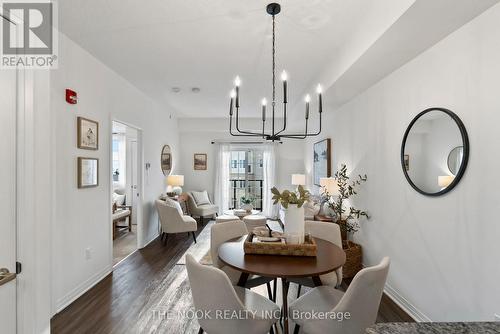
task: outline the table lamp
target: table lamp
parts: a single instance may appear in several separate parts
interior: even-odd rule
[[[455,176],[446,175],[444,176],[438,176],[438,185],[443,189],[448,187],[453,181],[455,177]]]
[[[320,178],[320,185],[324,190],[322,191],[327,192],[331,195],[333,195],[338,194],[339,190],[338,183],[337,185],[337,181],[335,178],[329,177],[331,178]]]
[[[182,175],[170,175],[168,176],[167,177],[167,183],[168,187],[167,188],[167,192],[169,192],[169,187],[171,190],[170,192],[176,193],[174,194],[178,195],[182,194],[182,188],[181,188],[184,184],[184,176]]]
[[[297,186],[302,185],[306,185],[306,178],[304,174],[292,174],[292,179],[291,184]]]

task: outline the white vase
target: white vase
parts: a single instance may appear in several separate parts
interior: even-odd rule
[[[251,204],[243,204],[242,206],[241,204],[241,209],[243,209],[247,211],[247,212],[251,212],[253,209],[253,205]]]
[[[291,235],[298,236],[299,243],[304,243],[304,234],[305,236],[304,227],[305,223],[304,218],[304,210],[303,206],[298,208],[297,204],[289,204],[287,208],[283,208],[284,216],[284,231],[285,235]]]

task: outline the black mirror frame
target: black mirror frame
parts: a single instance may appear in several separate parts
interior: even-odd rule
[[[405,177],[412,188],[421,194],[427,196],[435,197],[443,195],[452,190],[460,181],[464,174],[467,167],[470,149],[468,135],[465,126],[459,117],[451,111],[445,108],[433,107],[434,108],[429,108],[421,112],[416,116],[415,116],[406,129],[402,142],[401,151],[401,164]],[[435,110],[443,112],[451,117],[457,125],[460,131],[464,148],[463,157],[463,161],[452,183],[447,187],[435,193],[429,193],[422,190],[414,184],[407,172],[405,166],[404,159],[405,151],[404,153],[407,138],[411,129],[418,119],[427,113]]]
[[[162,170],[162,174],[163,172],[164,176],[166,176],[170,175],[172,170],[172,161],[171,159],[171,169],[170,169],[168,174],[166,174],[161,162],[163,158],[163,155],[166,147],[167,148],[168,146],[169,151],[168,153],[170,154],[172,160],[172,157],[172,150],[170,146],[171,145],[166,144],[164,145],[163,145],[160,158],[160,169]]]

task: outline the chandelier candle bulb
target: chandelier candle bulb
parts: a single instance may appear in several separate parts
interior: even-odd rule
[[[286,71],[283,71],[281,75],[281,78],[283,82],[283,103],[287,103],[287,75]]]
[[[310,100],[310,96],[308,95],[307,94],[305,98],[306,106],[306,110],[305,119],[307,120],[309,117],[309,112]]]
[[[322,88],[320,84],[318,84],[317,89],[318,96],[319,108],[319,113],[322,113]]]
[[[236,93],[234,89],[232,91],[231,89],[230,96],[230,116],[234,115],[233,114],[233,106],[234,100]]]
[[[239,87],[241,83],[241,81],[238,75],[235,79],[235,83],[234,81],[236,88],[236,104],[235,102],[236,108],[239,108]]]
[[[264,99],[262,99],[262,121],[265,122],[266,116],[266,109],[267,101],[264,97]]]

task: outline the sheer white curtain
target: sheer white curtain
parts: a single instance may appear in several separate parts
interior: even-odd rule
[[[220,143],[218,149],[216,164],[216,168],[215,189],[214,200],[215,204],[219,206],[219,214],[223,214],[224,211],[229,209],[230,195],[230,164],[231,154],[230,145],[228,144]]]
[[[273,205],[271,190],[276,184],[276,174],[277,166],[276,159],[277,155],[276,150],[276,144],[263,144],[263,210],[263,214],[268,217],[273,218],[277,217],[278,213],[278,207]]]

